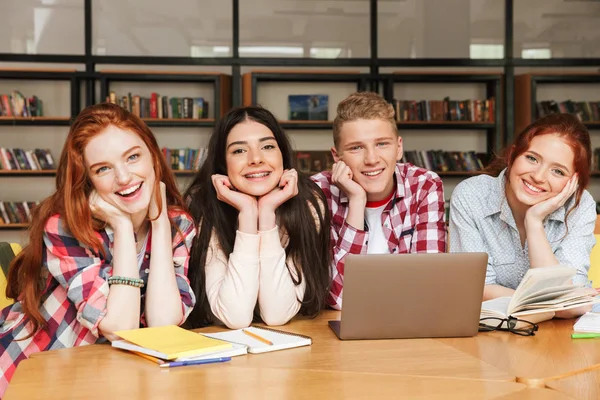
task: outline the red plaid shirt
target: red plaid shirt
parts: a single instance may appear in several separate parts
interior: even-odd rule
[[[45,226],[44,239],[43,273],[46,279],[46,287],[39,310],[48,322],[47,328],[34,333],[27,317],[23,314],[20,301],[0,311],[0,398],[2,398],[10,380],[20,362],[36,352],[93,344],[99,340],[100,336],[98,325],[106,313],[106,304],[109,291],[107,280],[112,274],[113,231],[109,227],[97,233],[102,242],[106,257],[99,251],[92,250],[76,240],[58,214],[50,217]],[[196,301],[187,277],[189,260],[189,250],[196,233],[195,225],[190,217],[183,212],[173,211],[169,215],[181,232],[172,229],[172,240],[174,271],[181,298],[184,321],[195,305]],[[147,286],[151,254],[151,232],[150,230],[143,260],[140,270],[140,276]],[[143,311],[144,299],[142,297],[140,323],[144,325]],[[140,290],[144,298],[146,286]],[[35,334],[27,339],[22,339],[31,333]]]
[[[383,231],[388,243],[390,253],[442,253],[446,251],[446,235],[443,186],[441,179],[433,172],[408,164],[397,164],[395,174],[397,186],[394,194],[381,215]],[[356,229],[345,222],[348,211],[348,198],[340,189],[331,183],[331,174],[328,170],[310,177],[325,193],[332,216],[331,229],[331,239],[333,251],[332,282],[327,304],[336,309],[342,309],[344,263],[346,254],[367,254],[369,231]]]

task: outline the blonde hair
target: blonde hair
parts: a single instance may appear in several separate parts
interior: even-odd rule
[[[395,112],[394,107],[390,104],[380,95],[374,92],[357,92],[352,94],[340,102],[337,107],[337,114],[333,123],[333,136],[335,148],[339,148],[340,134],[343,124],[347,122],[351,122],[360,119],[377,119],[389,122],[396,134],[398,133],[395,117]]]

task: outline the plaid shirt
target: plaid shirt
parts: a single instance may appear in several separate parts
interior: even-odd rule
[[[109,289],[107,280],[112,274],[113,233],[109,227],[96,233],[102,242],[106,257],[99,251],[93,251],[75,239],[58,215],[53,215],[46,223],[44,237],[43,273],[45,274],[46,288],[41,301],[40,311],[48,323],[47,329],[41,330],[26,340],[18,340],[32,333],[31,325],[23,313],[21,303],[17,302],[1,311],[0,316],[0,399],[3,395],[19,362],[36,352],[93,344],[101,338],[98,328],[100,322],[106,313],[106,306]],[[187,277],[189,258],[189,250],[196,232],[195,226],[190,217],[180,212],[170,213],[170,217],[178,227],[181,233],[172,230],[173,257],[177,284],[180,292],[184,316],[183,323],[195,305],[196,300]],[[140,277],[147,285],[150,265],[151,237],[150,231],[140,271]],[[141,291],[143,308],[145,291],[145,286]],[[143,310],[139,323],[144,326]]]
[[[408,164],[397,164],[395,172],[396,190],[391,200],[385,208],[381,217],[384,234],[391,254],[410,253],[442,253],[446,251],[446,229],[444,219],[444,200],[442,180],[433,172]],[[331,241],[333,250],[332,281],[327,304],[336,309],[342,309],[344,263],[346,254],[367,254],[369,231],[356,229],[345,222],[348,211],[348,198],[340,189],[331,183],[331,173],[327,171],[311,176],[326,195],[332,216],[331,229]]]

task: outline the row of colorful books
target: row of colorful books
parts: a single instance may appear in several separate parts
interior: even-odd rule
[[[442,100],[398,100],[394,99],[391,103],[395,106],[396,120],[399,122],[416,121],[431,122],[456,121],[479,122],[494,123],[495,98],[484,100],[469,100],[457,101],[446,97]]]
[[[0,94],[0,116],[19,117],[28,117],[43,116],[43,105],[41,100],[37,96],[27,97],[17,90],[15,90],[10,94]]]
[[[0,201],[0,225],[5,224],[15,224],[30,223],[32,220],[31,213],[34,207],[40,203],[38,202],[4,202]]]
[[[25,150],[18,148],[6,148],[2,147],[0,150],[0,170],[52,170],[56,169],[53,157],[49,149],[43,149]]]
[[[198,170],[205,160],[206,158],[206,148],[195,149],[189,148],[171,149],[173,148],[162,148],[163,155],[172,169],[176,171],[189,170]]]
[[[466,152],[460,151],[429,150],[429,151],[404,151],[402,162],[407,162],[426,169],[439,172],[452,172],[450,171],[463,172],[478,171],[484,168],[488,161],[488,155],[484,153],[477,153],[474,151],[468,151]]]
[[[150,97],[144,97],[137,95],[132,95],[130,91],[127,96],[119,96],[112,90],[107,99],[107,101],[121,106],[140,118],[173,119],[202,119],[208,117],[208,111],[209,103],[203,97],[174,97],[162,96],[155,92],[151,93]]]
[[[600,121],[600,101],[576,101],[568,100],[560,102],[553,100],[549,100],[547,101],[541,101],[536,103],[537,112],[538,118],[554,113],[569,113],[578,117],[580,121],[585,122],[596,121]]]

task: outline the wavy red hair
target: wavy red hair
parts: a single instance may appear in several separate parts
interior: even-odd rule
[[[93,219],[88,202],[89,196],[93,188],[83,158],[84,150],[89,141],[108,127],[112,126],[138,134],[150,151],[155,169],[156,180],[164,182],[166,186],[167,209],[186,209],[171,172],[151,131],[141,119],[119,106],[111,103],[103,103],[85,108],[73,121],[59,160],[56,179],[56,192],[44,200],[33,211],[32,222],[29,228],[29,243],[13,261],[10,267],[6,292],[6,297],[21,301],[23,311],[33,324],[34,332],[46,327],[47,323],[39,311],[40,304],[46,284],[42,274],[44,245],[43,239],[46,222],[53,214],[59,214],[69,230],[78,241],[97,251],[103,251],[100,236],[97,232],[103,227]],[[153,195],[159,204],[161,198],[160,185],[156,184]]]
[[[576,193],[576,201],[574,206],[569,212],[573,209],[578,206],[583,192],[590,182],[592,152],[590,136],[588,131],[584,124],[576,117],[570,114],[562,113],[550,114],[537,120],[525,128],[516,138],[513,144],[505,150],[505,156],[497,157],[484,172],[490,175],[496,176],[505,168],[507,168],[507,177],[514,162],[518,157],[529,149],[533,137],[549,134],[557,135],[567,143],[574,153],[574,167],[575,171],[578,175],[579,183]]]

